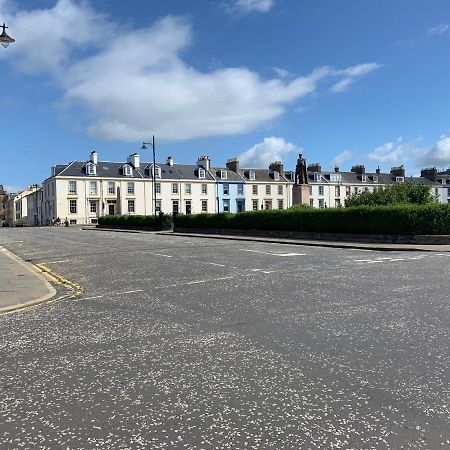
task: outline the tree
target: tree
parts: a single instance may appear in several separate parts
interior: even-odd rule
[[[353,195],[345,200],[345,206],[371,206],[380,205],[403,204],[432,204],[437,202],[435,198],[430,191],[429,186],[421,184],[405,183],[398,183],[384,188],[380,187],[375,189],[373,192],[361,192],[363,193]]]

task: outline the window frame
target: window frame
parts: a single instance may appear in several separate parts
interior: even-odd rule
[[[72,214],[77,214],[77,199],[69,199],[69,213]],[[73,209],[75,210],[72,210]]]
[[[75,180],[68,180],[68,195],[77,195],[77,181]],[[49,187],[48,191],[50,191],[50,185],[47,186]],[[74,189],[71,189],[72,184],[74,187]],[[48,196],[50,196],[49,194]]]

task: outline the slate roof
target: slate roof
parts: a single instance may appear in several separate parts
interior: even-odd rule
[[[135,178],[151,178],[151,167],[152,163],[148,162],[140,162],[140,169],[135,169],[132,165],[125,162],[114,162],[98,161],[96,168],[96,174],[91,177],[120,178],[128,179]],[[198,180],[198,171],[199,167],[196,165],[175,164],[172,166],[165,164],[156,163],[157,167],[161,167],[161,179],[185,179]],[[71,177],[87,177],[85,167],[90,161],[74,161],[67,165],[57,165],[55,168],[55,175]],[[132,176],[124,175],[122,168],[126,165],[132,166]],[[206,171],[205,176],[205,180],[213,181],[214,179],[210,173]]]
[[[212,174],[213,174],[217,181],[217,182],[221,182],[225,183],[230,182],[237,182],[244,183],[244,179],[241,176],[241,175],[225,167],[221,168],[220,167],[210,168]],[[226,170],[227,174],[227,179],[222,179],[221,176],[221,170]]]
[[[269,169],[261,169],[243,168],[238,170],[238,172],[243,178],[247,182],[253,182],[251,181],[260,182],[276,182],[277,180],[274,179],[274,172]],[[280,173],[280,178],[278,181],[283,182],[289,181],[284,175],[284,173]],[[250,180],[249,174],[252,170],[255,174],[255,180]]]

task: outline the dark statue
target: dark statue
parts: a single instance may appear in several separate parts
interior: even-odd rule
[[[306,166],[306,161],[302,154],[299,154],[299,158],[297,160],[296,170],[295,177],[295,184],[297,185],[308,184],[308,180]]]

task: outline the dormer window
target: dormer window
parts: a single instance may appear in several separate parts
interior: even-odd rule
[[[150,174],[156,178],[161,178],[161,167],[157,166],[154,167],[153,164],[150,167]]]
[[[255,179],[255,172],[251,170],[249,172],[249,179],[250,181],[254,181]]]
[[[273,177],[275,181],[279,181],[280,177],[280,176],[279,172],[275,171],[273,173]]]
[[[400,176],[396,176],[396,177],[395,181],[398,182],[404,182],[404,177]]]
[[[201,179],[205,179],[206,175],[206,173],[205,169],[201,168],[199,168],[198,171],[198,178]]]
[[[444,179],[442,179],[441,182],[441,184],[445,185],[446,184],[446,180]]]
[[[378,182],[378,176],[374,175],[373,178],[373,182]]]
[[[124,166],[123,167],[123,174],[126,176],[132,176],[132,167],[130,165],[126,165]]]
[[[321,181],[321,177],[320,173],[316,172],[314,174],[314,180],[315,182],[319,182]]]
[[[86,174],[89,175],[96,175],[96,166],[92,163],[88,163],[86,166]]]
[[[227,171],[223,169],[221,169],[221,179],[227,179]]]
[[[362,174],[361,176],[361,180],[362,182],[366,182],[367,179],[365,174]]]
[[[331,175],[330,173],[330,181],[333,182],[340,182],[341,180],[341,174],[336,173],[332,173]]]

